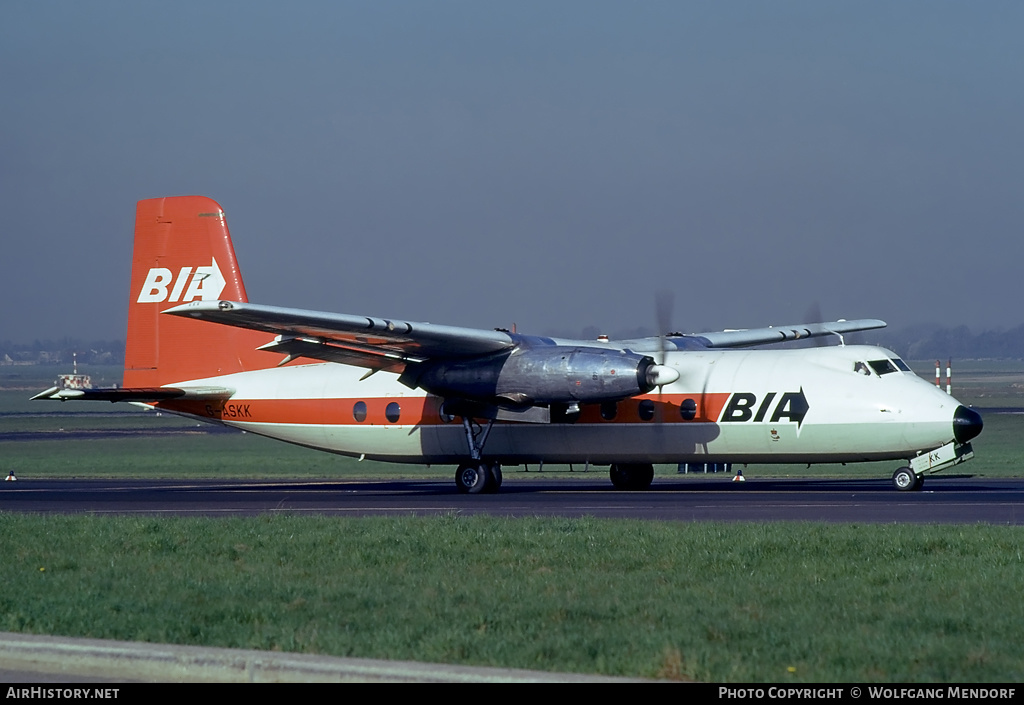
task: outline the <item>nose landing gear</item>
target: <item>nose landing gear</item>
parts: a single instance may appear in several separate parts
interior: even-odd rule
[[[954,441],[927,453],[923,453],[909,460],[909,466],[901,467],[894,472],[892,479],[895,489],[899,491],[920,491],[923,485],[923,478],[926,473],[932,474],[957,465],[974,457],[973,449],[970,443],[959,443]]]
[[[892,481],[896,490],[901,491],[918,491],[922,489],[924,480],[923,475],[918,475],[909,467],[903,467],[896,470],[892,477]]]

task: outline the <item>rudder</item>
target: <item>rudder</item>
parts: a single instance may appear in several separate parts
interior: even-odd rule
[[[272,366],[273,358],[254,349],[268,340],[267,335],[255,331],[231,328],[175,316],[162,316],[161,311],[196,299],[248,302],[223,210],[214,200],[199,196],[186,196],[141,200],[137,207],[126,347],[124,382],[125,387],[152,387]]]

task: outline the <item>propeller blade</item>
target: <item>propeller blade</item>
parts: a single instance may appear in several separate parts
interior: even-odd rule
[[[804,323],[821,323],[825,321],[822,314],[819,302],[815,301],[810,306],[804,316]],[[829,346],[829,340],[825,337],[814,338],[814,345],[818,347]]]
[[[656,292],[656,321],[658,329],[659,341],[659,359],[656,361],[660,364],[664,364],[665,360],[666,344],[665,338],[667,333],[671,331],[672,323],[672,312],[674,304],[674,291],[663,289]]]
[[[665,365],[667,344],[666,336],[672,329],[672,315],[674,304],[674,291],[662,288],[655,293],[655,310],[659,344],[657,363],[649,368],[647,374],[649,384],[656,386],[658,390],[657,419],[659,427],[664,421],[664,405],[662,401],[663,387],[667,384],[671,384],[679,379],[679,372],[675,369]]]

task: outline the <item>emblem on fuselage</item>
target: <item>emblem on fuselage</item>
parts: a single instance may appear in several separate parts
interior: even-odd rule
[[[796,423],[799,429],[810,406],[802,389],[798,392],[787,392],[780,395],[776,392],[769,392],[763,395],[759,401],[757,394],[746,392],[736,392],[731,395],[719,419],[719,423],[750,422],[765,422],[776,424],[784,420]]]

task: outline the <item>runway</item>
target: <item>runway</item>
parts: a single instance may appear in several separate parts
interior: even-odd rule
[[[606,477],[596,475],[592,478],[551,479],[507,476],[499,495],[458,495],[451,480],[328,481],[172,480],[22,480],[0,484],[0,511],[12,512],[228,516],[279,512],[320,514],[335,516],[484,514],[507,517],[545,516],[618,518],[678,521],[814,521],[864,523],[981,523],[1014,525],[1024,523],[1024,479],[990,479],[955,476],[927,478],[923,492],[903,493],[895,491],[888,479],[792,479],[731,482],[727,479],[658,478],[647,492],[614,491]]]

